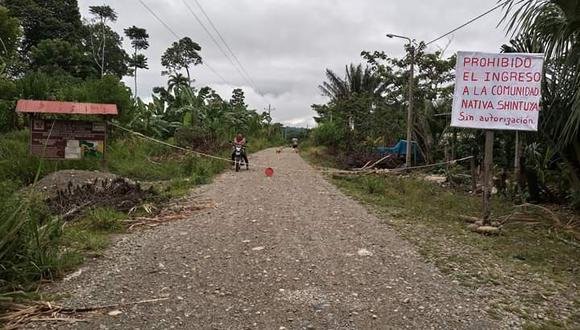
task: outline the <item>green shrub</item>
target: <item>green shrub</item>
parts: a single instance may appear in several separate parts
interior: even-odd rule
[[[106,207],[101,208],[96,208],[91,210],[87,213],[82,221],[88,225],[90,229],[107,232],[118,232],[122,230],[124,226],[123,221],[127,218],[126,214],[119,212],[112,208]]]
[[[335,149],[340,147],[344,142],[345,137],[345,133],[343,129],[339,127],[336,123],[330,122],[326,122],[320,124],[317,128],[313,129],[312,133],[312,139],[316,145],[322,145],[331,148]]]
[[[67,267],[71,259],[69,254],[59,251],[57,242],[62,231],[62,225],[60,219],[50,215],[45,205],[34,198],[28,198],[11,196],[12,198],[0,201],[0,243],[0,293],[23,289],[27,285],[42,278],[52,278],[61,274],[63,267]]]
[[[110,241],[107,233],[84,228],[83,224],[67,226],[63,231],[60,244],[64,247],[81,252],[94,252],[98,253],[108,247],[110,243]]]

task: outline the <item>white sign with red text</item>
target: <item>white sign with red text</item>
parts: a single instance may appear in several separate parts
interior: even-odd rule
[[[452,112],[452,127],[507,130],[537,131],[539,119],[543,62],[544,54],[499,54],[475,52],[458,52],[456,70],[456,81]]]

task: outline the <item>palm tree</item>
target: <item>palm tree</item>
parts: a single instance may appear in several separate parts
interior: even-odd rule
[[[125,34],[131,41],[131,43],[134,49],[134,53],[129,62],[134,71],[135,88],[134,93],[136,99],[138,94],[137,91],[138,87],[137,82],[137,69],[148,69],[147,62],[147,58],[142,54],[138,54],[138,50],[144,50],[148,49],[150,45],[148,41],[149,35],[144,28],[140,28],[135,26],[133,26],[124,30]]]
[[[363,68],[362,64],[357,65],[352,64],[345,66],[345,74],[344,78],[339,77],[336,73],[328,69],[326,71],[327,80],[320,85],[319,88],[323,94],[331,99],[331,105],[329,114],[331,122],[335,118],[342,121],[343,125],[351,131],[361,127],[364,123],[368,123],[368,117],[372,111],[373,106],[377,103],[386,86],[380,78],[367,66]]]
[[[189,86],[189,81],[187,77],[186,77],[181,73],[177,73],[175,74],[170,76],[168,80],[168,90],[170,93],[175,91],[180,88]]]
[[[580,70],[580,17],[578,10],[579,4],[578,0],[509,0],[505,5],[505,15],[504,20],[507,24],[508,31],[514,35],[520,37],[520,41],[512,42],[511,46],[503,47],[529,51],[529,46],[535,46],[540,44],[545,54],[546,65],[543,86],[543,106],[540,130],[546,138],[561,155],[571,167],[571,177],[576,189],[580,191],[580,146],[578,142],[580,138]],[[523,42],[521,38],[529,40]]]
[[[333,101],[335,101],[347,99],[355,94],[360,94],[367,93],[371,95],[380,95],[384,88],[380,79],[373,74],[372,70],[368,67],[363,68],[361,64],[357,65],[351,64],[346,66],[346,72],[344,78],[339,77],[336,73],[329,69],[326,70],[326,76],[328,81],[323,82],[319,87],[322,93]]]
[[[570,107],[566,114],[565,124],[560,131],[558,139],[567,144],[577,140],[580,127],[580,46],[580,15],[578,15],[578,0],[527,0],[521,3],[515,0],[510,0],[506,5],[506,18],[508,31],[518,35],[527,35],[533,38],[543,46],[547,61],[551,69],[551,73],[562,74],[555,78],[559,89],[566,88]]]

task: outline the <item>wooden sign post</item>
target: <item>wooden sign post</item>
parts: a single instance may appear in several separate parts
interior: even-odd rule
[[[493,186],[493,154],[494,130],[537,131],[540,110],[541,88],[543,64],[543,54],[500,54],[476,52],[458,52],[457,58],[455,90],[453,103],[451,127],[478,129],[482,129],[486,131],[485,146],[485,155],[483,167],[483,204],[482,219],[483,225],[487,226],[491,225],[491,207],[490,203]],[[515,153],[520,153],[518,148]]]
[[[491,198],[493,186],[493,174],[492,170],[493,162],[493,152],[494,132],[491,130],[487,130],[485,140],[484,168],[483,196],[483,208],[482,217],[483,225],[491,225]]]

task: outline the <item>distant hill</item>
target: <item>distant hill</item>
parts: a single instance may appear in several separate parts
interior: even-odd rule
[[[305,128],[299,127],[284,127],[283,130],[286,139],[288,140],[293,138],[304,139],[308,136],[308,134],[309,130]]]

